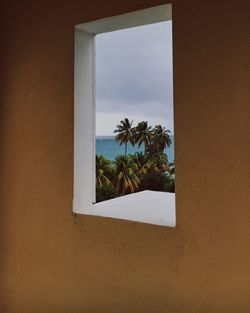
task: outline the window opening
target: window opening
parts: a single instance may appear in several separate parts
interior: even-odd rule
[[[175,192],[174,161],[173,107],[172,56],[172,21],[165,21],[157,23],[101,34],[96,36],[96,180],[96,202],[104,201],[118,197],[147,190],[166,192]]]
[[[160,167],[172,182],[174,181],[173,130],[171,101],[166,98],[166,107],[158,105],[164,103],[164,93],[167,93],[170,100],[172,96],[172,61],[168,65],[158,64],[159,59],[172,58],[172,38],[157,44],[157,38],[161,32],[156,32],[151,39],[141,41],[143,34],[133,37],[131,33],[135,29],[144,31],[148,28],[148,35],[151,26],[159,27],[164,24],[171,29],[171,4],[167,4],[82,24],[75,25],[75,70],[74,93],[74,188],[73,211],[79,214],[86,214],[123,219],[166,226],[175,226],[175,193],[150,189],[152,182],[148,185],[144,182],[144,190],[140,191],[136,187],[133,193],[128,188],[128,182],[125,178],[126,188],[121,187],[119,191],[119,197],[96,203],[96,187],[97,179],[95,174],[107,174],[103,171],[96,173],[97,164],[96,155],[100,154],[100,148],[97,143],[99,135],[120,135],[120,132],[110,133],[115,130],[119,130],[120,121],[130,124],[134,137],[131,141],[134,146],[127,146],[121,145],[121,159],[131,154],[130,158],[138,157],[140,159],[153,150],[159,152],[162,148],[161,141],[156,141],[157,137],[170,130],[169,138],[171,142],[170,149],[161,151],[166,153],[168,157],[167,163],[162,154],[157,163],[162,162]],[[118,70],[124,68],[126,73],[132,70],[132,79],[125,79],[125,74],[120,72],[112,76],[112,71],[108,75],[107,69],[100,67],[99,56],[105,57],[105,47],[99,48],[101,35],[117,35],[121,31],[134,41],[126,45],[126,41],[120,39],[116,44],[109,42],[113,60],[110,64]],[[139,133],[146,124],[151,132],[150,143],[145,149],[145,142],[139,146]],[[126,62],[121,59],[115,62],[115,57],[121,57],[126,50],[130,53]],[[155,61],[158,66],[158,74],[150,73],[149,68],[153,66]],[[100,132],[101,128],[111,127],[111,132],[106,134]],[[109,176],[109,180],[116,187],[117,178]],[[118,114],[117,119],[113,119],[114,124],[107,122],[114,114]],[[166,42],[170,45],[165,51],[162,47]],[[151,159],[148,166],[153,168],[154,163]],[[169,104],[171,110],[164,113]],[[165,66],[167,70],[164,75],[162,70]],[[155,114],[163,108],[162,114]],[[103,76],[104,85],[99,79]],[[105,111],[105,101],[107,101],[106,108],[110,108]],[[114,52],[121,47],[120,52]],[[141,68],[135,68],[141,63]],[[113,159],[116,155],[113,150]],[[136,184],[141,186],[141,181]],[[168,33],[172,36],[172,30]],[[148,54],[152,50],[153,54]],[[118,79],[118,74],[122,76]],[[136,152],[140,153],[135,156]]]

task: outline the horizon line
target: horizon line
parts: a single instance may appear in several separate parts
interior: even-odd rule
[[[104,135],[96,134],[95,137],[114,137],[117,136],[113,134],[111,135]],[[174,136],[174,133],[171,133],[170,136]]]

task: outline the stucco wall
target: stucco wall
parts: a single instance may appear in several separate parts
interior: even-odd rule
[[[0,3],[1,20],[0,141],[1,150],[0,159],[0,244],[0,313],[36,313],[40,312],[133,313],[209,313],[245,313],[250,311],[249,194],[250,153],[249,142],[249,105],[247,61],[247,33],[249,26],[249,0],[225,1],[175,0],[173,7],[174,55],[174,82],[177,188],[177,229],[173,229],[95,217],[72,215],[73,127],[73,26],[78,23],[164,3],[156,0],[58,1],[24,1],[4,0]]]

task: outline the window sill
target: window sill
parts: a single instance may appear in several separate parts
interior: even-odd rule
[[[133,221],[163,226],[176,227],[175,204],[175,193],[170,193],[154,191],[143,191],[137,193],[131,194],[117,198],[97,203],[91,206],[79,211],[75,211],[75,213],[114,218]]]

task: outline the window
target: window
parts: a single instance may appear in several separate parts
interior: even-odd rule
[[[123,29],[171,20],[171,5],[164,5],[113,17],[99,20],[84,24],[77,25],[75,29],[75,117],[74,140],[74,192],[73,211],[77,213],[103,216],[149,223],[168,226],[175,226],[175,195],[172,193],[165,193],[154,191],[143,191],[99,203],[96,203],[95,172],[95,163],[96,147],[95,143],[96,125],[96,111],[95,60],[95,35]]]

